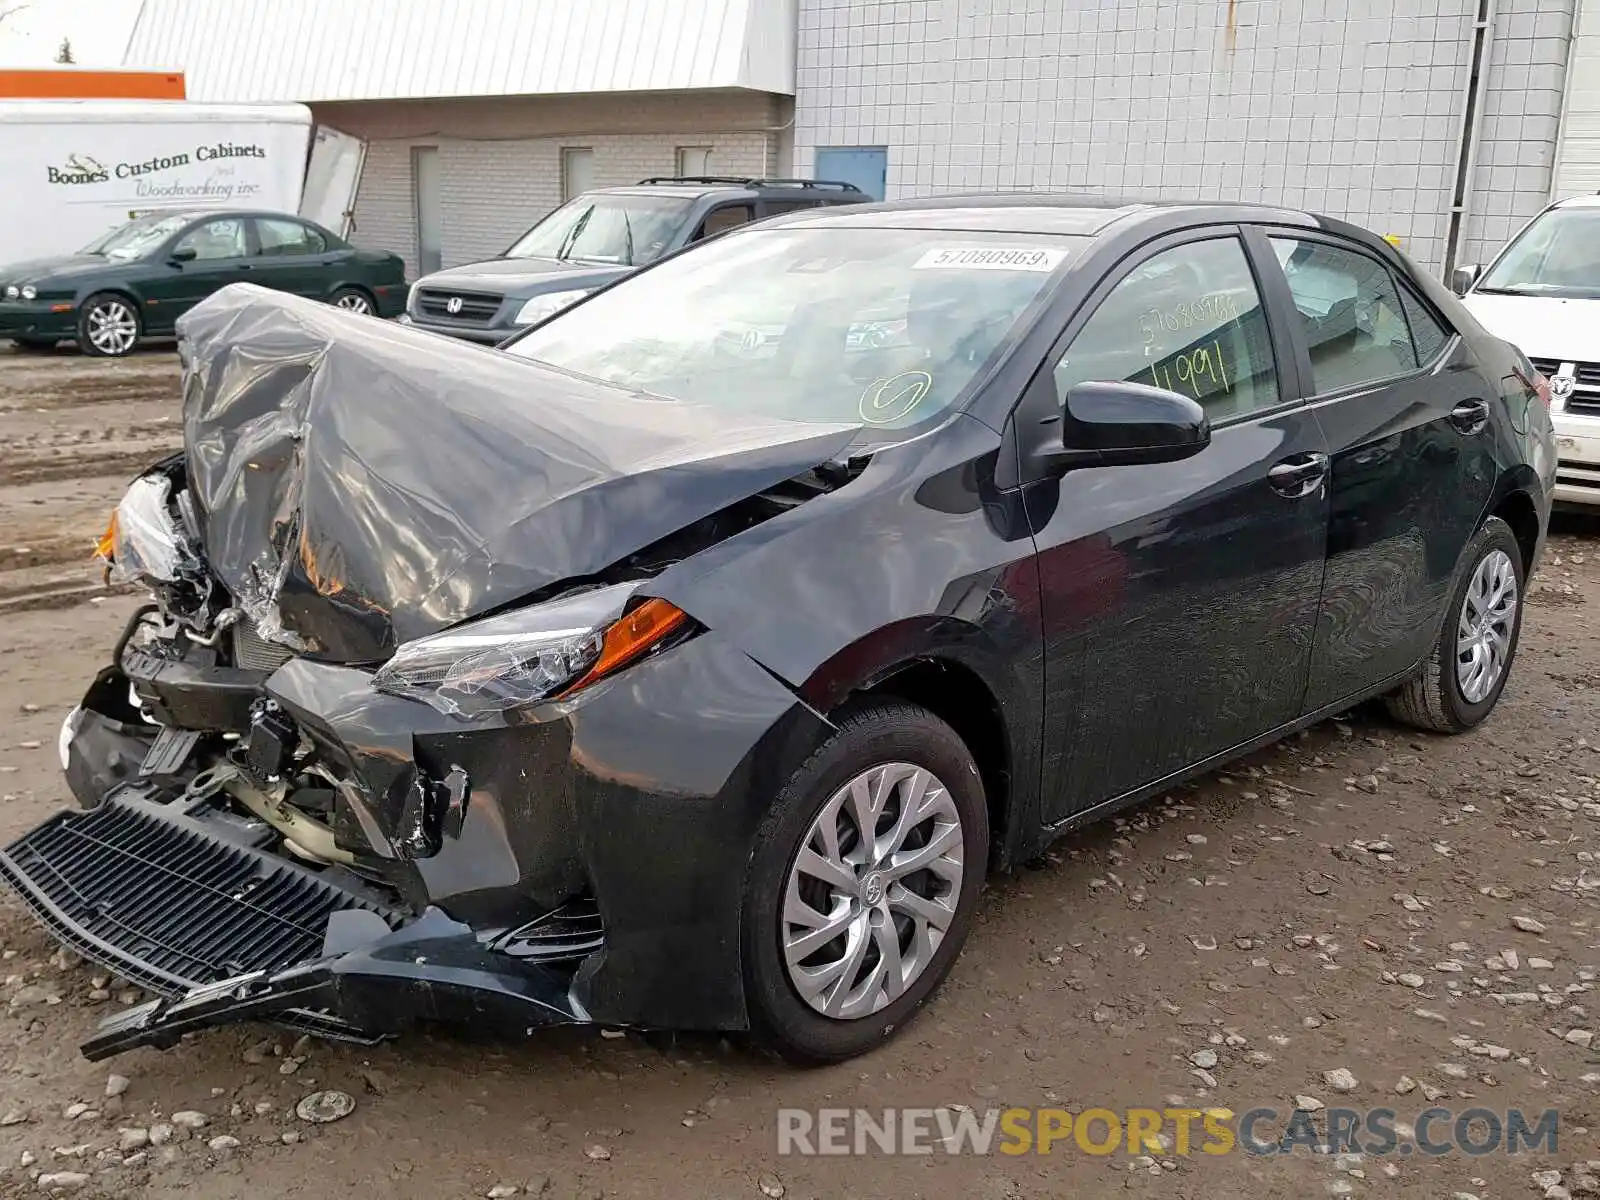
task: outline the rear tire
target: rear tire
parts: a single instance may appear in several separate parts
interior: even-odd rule
[[[1454,734],[1473,729],[1492,712],[1509,677],[1520,635],[1525,578],[1521,549],[1510,527],[1503,520],[1491,517],[1472,539],[1463,557],[1464,567],[1453,589],[1437,643],[1422,672],[1386,698],[1390,714],[1398,721],[1427,731]]]
[[[341,287],[332,294],[329,301],[333,306],[361,315],[372,316],[377,312],[376,304],[372,297],[362,289],[354,287]]]
[[[971,753],[953,729],[926,710],[901,702],[881,702],[860,708],[839,720],[837,731],[790,777],[758,831],[747,876],[743,911],[745,987],[753,1034],[758,1042],[799,1063],[824,1063],[845,1060],[879,1046],[928,1001],[948,974],[971,926],[986,867],[989,835],[984,787]],[[873,821],[870,845],[859,827]]]
[[[77,344],[84,354],[97,357],[123,357],[131,354],[138,344],[143,333],[140,315],[134,301],[118,293],[104,292],[93,295],[81,306],[78,323]]]

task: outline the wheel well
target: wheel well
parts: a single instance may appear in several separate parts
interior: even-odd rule
[[[1531,571],[1539,537],[1539,523],[1537,511],[1531,498],[1524,491],[1508,494],[1496,508],[1492,515],[1506,522],[1510,527],[1520,547],[1525,573]]]
[[[854,693],[852,699],[890,697],[920,706],[946,722],[960,736],[976,762],[984,787],[989,815],[991,855],[1003,845],[1012,792],[1007,729],[998,701],[982,678],[968,667],[946,659],[920,659],[872,686]]]
[[[110,296],[125,301],[133,310],[136,318],[143,324],[143,313],[140,300],[130,292],[118,287],[104,287],[99,288],[87,295],[79,306],[80,313],[92,301],[103,296]]]

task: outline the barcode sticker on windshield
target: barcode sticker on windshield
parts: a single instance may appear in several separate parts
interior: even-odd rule
[[[931,248],[912,265],[913,269],[1003,270],[1047,273],[1052,271],[1067,257],[1064,250],[1029,247],[1005,247],[969,248]]]

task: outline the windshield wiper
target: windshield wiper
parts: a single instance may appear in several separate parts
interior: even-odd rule
[[[1542,294],[1552,290],[1557,285],[1531,284],[1523,284],[1493,287],[1481,286],[1473,290],[1479,294],[1526,296]]]
[[[557,261],[563,261],[567,259],[574,244],[585,228],[594,211],[594,207],[590,206],[574,224],[558,247],[555,257]]]
[[[634,265],[634,240],[631,228],[631,222],[625,207],[622,211],[625,234],[625,265]]]

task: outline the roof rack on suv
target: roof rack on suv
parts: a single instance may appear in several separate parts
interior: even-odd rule
[[[712,176],[696,176],[651,177],[640,181],[640,186],[679,183],[739,186],[756,188],[769,187],[799,188],[848,192],[860,192],[859,188],[851,183],[840,181],[787,178],[760,178]]]

